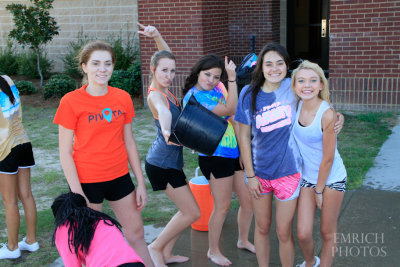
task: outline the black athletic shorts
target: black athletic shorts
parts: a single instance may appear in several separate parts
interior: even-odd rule
[[[82,188],[84,193],[88,199],[90,203],[97,204],[101,204],[105,198],[109,201],[116,201],[121,199],[128,195],[136,189],[132,181],[129,172],[125,175],[110,181],[94,183],[81,183]]]
[[[133,263],[127,263],[117,266],[120,267],[144,267],[146,266],[142,263],[140,262],[137,262]]]
[[[242,171],[244,170],[241,165],[240,162],[239,157],[235,159],[234,168],[235,171]]]
[[[165,190],[168,183],[174,188],[178,188],[187,184],[186,180],[186,176],[182,170],[170,169],[172,168],[166,169],[162,168],[149,164],[146,160],[145,165],[145,170],[154,191]]]
[[[207,156],[199,156],[198,159],[198,163],[201,170],[204,176],[209,180],[210,178],[211,172],[216,179],[221,178],[230,177],[228,176],[233,176],[236,169],[235,166],[235,161],[238,159],[229,158],[214,156],[209,157]]]
[[[35,166],[35,162],[32,149],[32,146],[30,142],[18,145],[11,149],[10,153],[0,162],[0,173],[10,174],[14,174],[18,173],[18,168],[30,168]]]

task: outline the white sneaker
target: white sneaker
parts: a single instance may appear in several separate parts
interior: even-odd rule
[[[311,267],[318,267],[320,264],[320,258],[318,256],[314,256],[316,260],[315,264]],[[306,263],[304,260],[303,263],[299,265],[296,265],[296,267],[306,267]]]
[[[32,244],[30,244],[26,243],[26,237],[24,237],[23,240],[18,243],[18,246],[20,250],[26,250],[30,252],[32,252],[37,251],[40,247],[38,242],[36,242]]]
[[[20,257],[21,255],[20,249],[18,248],[12,251],[9,250],[7,246],[7,244],[0,244],[2,247],[0,249],[0,259],[15,259]]]

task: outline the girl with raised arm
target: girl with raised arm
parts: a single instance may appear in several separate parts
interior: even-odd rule
[[[176,69],[175,64],[175,58],[168,46],[156,28],[152,26],[145,26],[138,24],[142,29],[139,33],[148,37],[154,38],[159,51],[152,56],[150,65],[151,75],[151,82],[148,92],[147,101],[151,112],[152,112],[157,130],[157,134],[150,148],[146,157],[145,169],[154,191],[162,190],[177,207],[180,210],[174,215],[160,234],[148,247],[152,258],[156,267],[166,266],[166,264],[178,262],[184,262],[190,259],[187,257],[176,255],[172,255],[172,250],[178,238],[183,231],[200,217],[200,210],[188,185],[183,170],[183,147],[172,144],[168,140],[171,133],[171,126],[176,122],[181,110],[180,104],[174,95],[169,91],[169,87],[174,78]]]
[[[183,102],[186,103],[193,94],[200,104],[209,110],[227,120],[229,125],[216,150],[212,156],[207,156],[200,153],[198,158],[200,169],[209,182],[214,201],[214,208],[210,217],[209,224],[209,249],[206,256],[215,263],[222,266],[227,266],[232,264],[230,260],[224,256],[220,249],[219,244],[222,228],[227,214],[229,210],[232,197],[232,190],[234,175],[236,171],[240,170],[239,158],[239,152],[234,130],[229,117],[235,114],[237,102],[237,88],[236,81],[235,64],[226,57],[225,62],[218,56],[214,55],[205,55],[200,58],[191,69],[191,72],[186,80],[184,90],[185,96]],[[226,70],[228,78],[228,92],[222,83],[221,79],[225,71]],[[250,215],[250,224],[251,222],[251,213]]]

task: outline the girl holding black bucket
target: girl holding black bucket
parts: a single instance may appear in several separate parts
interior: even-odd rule
[[[239,152],[234,130],[230,121],[223,137],[213,155],[209,156],[199,153],[199,165],[202,172],[209,182],[214,201],[214,208],[209,221],[209,248],[207,255],[213,262],[219,265],[227,266],[232,264],[229,259],[224,256],[219,247],[219,242],[223,225],[231,203],[233,182],[236,171],[240,170],[240,165],[238,161]],[[205,55],[199,59],[192,68],[191,72],[186,80],[184,90],[185,96],[183,100],[184,104],[188,102],[192,94],[200,104],[214,113],[228,120],[229,116],[234,115],[237,103],[236,67],[234,63],[225,58],[225,64],[219,56],[213,55]],[[228,92],[220,81],[226,69],[228,79]],[[252,212],[250,206],[250,222],[251,223]]]
[[[148,37],[154,38],[159,51],[154,54],[151,59],[150,68],[152,77],[147,98],[148,104],[155,120],[155,124],[157,128],[157,135],[150,148],[146,157],[145,169],[154,191],[162,190],[174,203],[178,207],[179,211],[175,214],[157,238],[148,246],[151,256],[156,267],[163,266],[170,263],[178,263],[188,261],[188,257],[180,256],[171,254],[175,243],[182,232],[200,217],[200,210],[192,193],[187,183],[185,174],[182,169],[183,165],[183,147],[172,144],[168,140],[171,133],[171,125],[175,123],[181,111],[180,105],[175,96],[169,91],[169,87],[175,75],[175,58],[165,41],[155,27],[151,26],[138,25],[143,29],[139,33]]]
[[[291,89],[291,79],[286,77],[289,66],[289,55],[284,47],[276,43],[270,43],[263,48],[258,57],[251,84],[243,88],[239,98],[235,119],[240,124],[239,140],[241,155],[244,165],[253,206],[256,224],[255,231],[255,244],[258,266],[268,266],[270,253],[269,234],[272,218],[272,192],[275,196],[276,216],[276,229],[279,241],[279,252],[282,266],[293,266],[295,252],[292,231],[292,225],[300,189],[300,176],[302,160],[296,142],[291,134],[294,121],[296,117],[297,100]],[[336,133],[343,127],[343,115],[335,125]]]

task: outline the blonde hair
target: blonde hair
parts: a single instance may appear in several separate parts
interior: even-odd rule
[[[329,89],[329,85],[324,73],[323,69],[317,64],[311,62],[307,60],[305,60],[292,72],[291,81],[291,86],[293,91],[297,98],[297,95],[294,89],[296,80],[296,76],[299,71],[305,69],[311,70],[318,74],[319,77],[321,82],[323,83],[323,87],[321,91],[320,91],[318,95],[322,100],[326,101],[330,104],[331,104],[329,94],[330,96]]]

